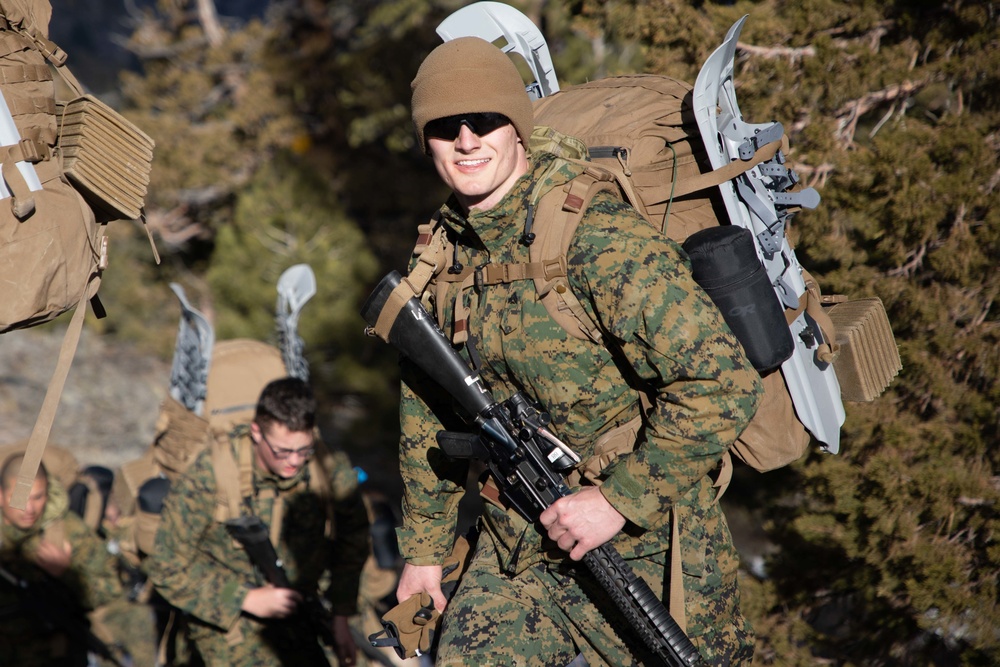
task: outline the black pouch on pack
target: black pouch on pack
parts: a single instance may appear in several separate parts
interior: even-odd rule
[[[757,255],[751,231],[739,226],[728,225],[706,228],[689,236],[682,245],[691,260],[694,280],[702,287],[718,307],[755,369],[762,375],[777,369],[794,352],[794,342],[781,305],[770,283],[765,269]]]

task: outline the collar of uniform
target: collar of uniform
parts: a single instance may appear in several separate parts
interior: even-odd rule
[[[539,193],[535,191],[539,175],[544,174],[554,156],[548,153],[540,153],[529,157],[529,170],[515,182],[511,189],[499,203],[486,211],[473,210],[465,218],[467,226],[474,230],[495,261],[505,261],[502,257],[502,250],[519,244],[520,237],[523,232],[528,202],[537,201]]]
[[[255,472],[254,481],[258,491],[262,489],[272,488],[279,492],[285,492],[290,490],[302,483],[308,481],[308,470],[310,463],[308,460],[302,467],[296,475],[291,478],[285,479],[269,471],[261,469],[258,465],[254,464]]]

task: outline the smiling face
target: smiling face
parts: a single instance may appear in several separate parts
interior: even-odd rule
[[[439,176],[454,192],[460,204],[467,209],[488,210],[497,204],[528,169],[526,152],[513,125],[506,125],[480,137],[467,126],[462,125],[455,140],[427,137],[427,146]]]

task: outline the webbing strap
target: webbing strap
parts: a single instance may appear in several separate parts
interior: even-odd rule
[[[16,166],[16,161],[11,156],[11,151],[0,150],[0,157],[3,161],[0,167],[0,173],[7,184],[12,196],[10,204],[11,211],[18,220],[23,220],[35,211],[35,201],[31,191],[24,177]]]
[[[35,209],[35,202],[34,197],[24,177],[15,165],[21,161],[36,163],[51,157],[49,146],[43,142],[30,139],[21,139],[18,143],[0,148],[0,173],[7,184],[12,196],[10,205],[13,213],[20,220],[27,218]]]
[[[24,457],[18,473],[16,485],[10,501],[11,507],[24,510],[48,440],[72,361],[78,346],[83,327],[88,299],[95,295],[100,283],[100,273],[95,271],[86,285],[69,324],[61,346],[55,370],[46,392],[40,411],[27,444]]]
[[[817,347],[817,358],[824,363],[832,363],[839,352],[840,346],[836,339],[836,328],[831,318],[822,306],[823,298],[815,281],[808,272],[803,271],[806,289],[799,298],[798,308],[785,310],[786,321],[790,326],[805,311],[818,325],[825,341]]]
[[[421,228],[417,246],[425,246],[418,256],[416,264],[411,272],[401,280],[388,297],[372,330],[378,337],[387,342],[390,330],[400,312],[410,298],[421,295],[432,279],[443,270],[446,261],[446,240],[444,230],[442,226],[428,238],[426,228]]]
[[[600,192],[607,191],[617,194],[617,187],[613,174],[603,169],[589,167],[560,191],[566,194],[560,199],[556,196],[559,191],[555,190],[543,197],[539,204],[539,220],[545,220],[545,225],[539,225],[538,237],[532,248],[533,254],[543,266],[543,274],[534,276],[536,290],[550,314],[571,336],[588,339],[601,344],[602,333],[567,283],[568,267],[567,253],[571,241],[592,199]],[[576,327],[566,320],[565,313],[571,315]]]
[[[8,30],[4,30],[2,35],[0,35],[0,57],[4,57],[12,53],[25,50],[32,47],[32,42],[18,33]]]
[[[669,609],[671,615],[681,630],[686,634],[687,630],[686,625],[685,592],[684,594],[682,563],[679,530],[679,519],[676,503],[671,510],[672,532],[671,547],[670,582]]]
[[[30,81],[52,81],[52,70],[46,65],[18,65],[0,67],[0,85],[22,83]]]
[[[29,97],[17,97],[6,101],[11,114],[14,117],[31,114],[42,114],[55,115],[57,111],[55,100],[53,98],[44,96],[33,96]]]
[[[217,434],[213,444],[212,456],[217,489],[216,496],[216,520],[223,521],[229,518],[239,517],[241,513],[240,506],[239,469],[231,451],[231,444],[227,434]]]
[[[733,178],[774,157],[779,149],[788,150],[788,140],[783,134],[780,139],[761,146],[750,160],[735,160],[720,168],[678,181],[673,187],[672,197],[676,198],[718,185]],[[665,201],[671,197],[670,184],[666,185],[659,201]],[[651,204],[660,202],[653,201],[647,203]]]
[[[272,506],[272,512],[269,536],[273,547],[277,550],[281,535],[283,521],[284,501],[284,496],[280,494],[275,494]],[[271,493],[275,493],[272,490],[268,489]]]
[[[254,454],[253,448],[251,444],[251,438],[248,436],[239,440],[238,445],[239,467],[239,493],[238,500],[252,497],[254,492],[253,485],[253,476]],[[238,513],[233,515],[234,518],[240,515]]]
[[[166,623],[157,646],[157,665],[168,665],[172,635],[175,630],[175,626],[178,621],[178,616],[180,612],[173,608],[170,608]]]
[[[394,323],[402,309],[409,300],[415,296],[412,286],[408,282],[405,277],[388,296],[385,304],[380,312],[375,325],[372,330],[382,341],[389,342],[389,334]]]
[[[477,280],[480,284],[487,285],[501,284],[520,280],[535,279],[550,280],[567,275],[567,265],[566,258],[561,256],[544,261],[540,261],[525,263],[507,263],[489,264],[482,266],[479,270],[481,278]]]

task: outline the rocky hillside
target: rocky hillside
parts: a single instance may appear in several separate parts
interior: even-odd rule
[[[112,467],[138,456],[150,443],[160,403],[166,392],[170,375],[170,363],[145,356],[120,343],[111,344],[107,338],[85,330],[71,369],[49,441],[71,448],[82,465],[100,464]],[[65,324],[58,327],[45,327],[0,334],[0,421],[3,425],[0,444],[15,442],[29,437],[57,361]]]

